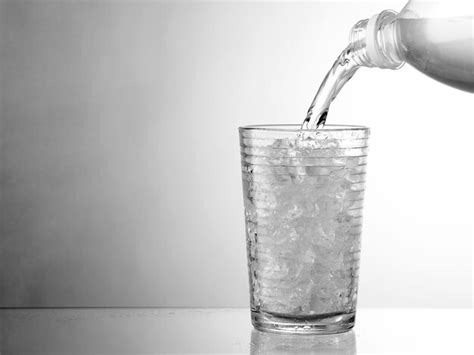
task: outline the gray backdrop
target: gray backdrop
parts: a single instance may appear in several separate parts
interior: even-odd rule
[[[355,22],[389,6],[399,10],[405,2],[341,3],[223,3],[67,1],[2,1],[0,7],[0,77],[1,211],[0,306],[244,306],[248,304],[244,228],[237,126],[244,124],[301,121],[321,78],[345,43],[349,29]],[[453,107],[459,108],[457,116],[472,117],[472,96],[438,85],[407,67],[400,72],[372,71],[358,74],[338,99],[329,121],[373,126],[362,255],[360,304],[367,306],[411,306],[466,307],[471,305],[471,269],[472,207],[455,209],[442,206],[459,206],[472,200],[472,173],[462,162],[471,157],[439,149],[433,135],[443,134],[428,120],[451,113]],[[456,137],[444,137],[444,146],[469,151],[467,134],[456,132]],[[414,134],[392,123],[407,112],[410,106]],[[434,126],[420,150],[415,157],[409,150],[419,146],[419,133],[429,126]],[[439,187],[453,177],[452,166],[457,167],[456,181],[447,192]],[[422,91],[429,98],[412,98]],[[447,103],[431,109],[433,101]],[[436,164],[453,163],[444,170]],[[404,150],[398,135],[409,148]]]

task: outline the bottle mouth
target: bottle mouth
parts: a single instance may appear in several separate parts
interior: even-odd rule
[[[397,50],[397,40],[394,36],[396,31],[388,31],[389,35],[393,35],[389,38],[385,38],[382,32],[385,26],[394,21],[398,13],[392,10],[385,10],[380,13],[372,16],[368,21],[366,31],[367,35],[366,39],[367,53],[373,65],[380,68],[395,69],[399,68],[405,63],[398,58],[398,53],[391,53]],[[397,55],[396,59],[393,54]],[[389,45],[392,48],[388,48]]]
[[[373,16],[369,19],[360,20],[352,27],[349,38],[352,48],[357,54],[357,58],[358,64],[368,67],[376,67],[384,69],[399,69],[404,63],[399,54],[395,28],[391,26],[387,30],[387,25],[393,24],[398,12],[391,10],[385,10],[380,13]]]

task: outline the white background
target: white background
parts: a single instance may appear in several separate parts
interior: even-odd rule
[[[105,2],[2,1],[0,7],[0,76],[1,210],[0,306],[247,306],[248,294],[243,210],[237,126],[258,123],[300,123],[324,74],[345,45],[351,25],[386,8],[402,9],[403,1],[274,3]],[[368,125],[372,128],[364,219],[359,305],[381,307],[472,307],[473,169],[473,95],[441,85],[407,66],[398,71],[361,69],[334,102],[327,122]]]

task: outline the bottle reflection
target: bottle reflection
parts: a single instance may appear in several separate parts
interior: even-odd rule
[[[258,331],[253,329],[251,335],[250,353],[253,355],[258,354],[315,354],[348,355],[353,355],[357,354],[355,332],[352,330],[348,332],[344,333],[328,335],[307,335],[289,334],[271,333]]]

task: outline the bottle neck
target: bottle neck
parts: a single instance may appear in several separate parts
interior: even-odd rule
[[[353,26],[350,35],[350,40],[355,56],[354,60],[361,66],[391,69],[399,69],[404,63],[403,53],[400,49],[400,44],[398,37],[396,18],[397,13],[390,10],[385,10],[369,19],[365,19],[360,21]]]

